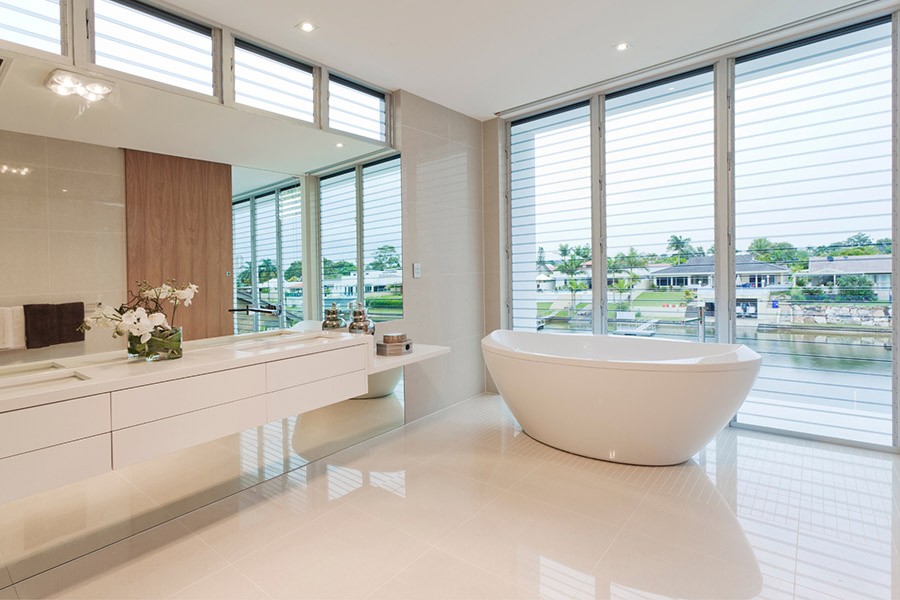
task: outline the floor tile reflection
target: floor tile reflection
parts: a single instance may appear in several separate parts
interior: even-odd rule
[[[525,435],[496,396],[482,396],[329,456],[130,539],[16,585],[20,597],[269,598],[482,598],[619,599],[706,598],[729,599],[890,599],[900,597],[900,518],[897,456],[727,428],[691,461],[676,467],[654,468],[619,465],[569,455],[542,445]]]

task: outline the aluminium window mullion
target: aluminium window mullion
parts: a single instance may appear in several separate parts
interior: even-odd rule
[[[250,198],[250,238],[251,242],[250,246],[251,266],[251,300],[254,308],[259,308],[259,281],[257,261],[257,234],[256,211],[256,205],[257,197]],[[259,313],[253,312],[253,331],[259,331]]]
[[[714,158],[715,162],[714,233],[714,277],[716,341],[720,343],[732,343],[736,336],[735,245],[735,213],[734,144],[734,59],[720,59],[714,66],[714,121],[715,137]]]
[[[365,294],[365,268],[364,245],[363,218],[363,176],[362,165],[358,165],[355,169],[356,203],[356,245],[357,267],[357,308],[364,302]]]
[[[283,329],[286,325],[286,302],[284,286],[283,251],[282,226],[281,209],[282,211],[282,198],[283,189],[279,189],[276,193],[275,200],[275,231],[276,253],[276,269],[278,290],[277,295],[280,310],[278,314],[279,326]]]
[[[895,245],[900,238],[900,75],[897,68],[900,63],[900,12],[893,12],[892,17],[892,142],[892,240]],[[900,423],[898,415],[900,411],[900,350],[900,324],[896,318],[891,318],[892,360],[892,446],[896,451],[900,445]],[[900,253],[895,250],[892,254],[891,266],[892,270],[891,291],[892,304],[900,297]],[[892,314],[895,310],[892,305]]]
[[[606,198],[604,181],[605,173],[605,96],[594,96],[591,100],[590,110],[591,116],[591,157],[592,251],[592,311],[593,319],[592,330],[594,334],[606,334],[608,330],[607,316],[608,312],[607,250],[606,243]]]

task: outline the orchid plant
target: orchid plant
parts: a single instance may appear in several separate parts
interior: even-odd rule
[[[89,330],[94,326],[113,329],[113,337],[129,335],[139,338],[141,344],[145,344],[155,335],[164,334],[174,328],[175,315],[179,305],[190,306],[195,295],[200,290],[197,285],[190,283],[179,289],[175,287],[174,280],[168,280],[159,287],[152,287],[145,281],[138,282],[138,293],[129,291],[129,300],[117,308],[101,304],[90,317],[83,322],[79,329],[83,331]]]

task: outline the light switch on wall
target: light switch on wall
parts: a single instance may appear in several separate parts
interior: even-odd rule
[[[422,274],[421,269],[421,263],[415,262],[413,264],[413,278],[420,278]]]

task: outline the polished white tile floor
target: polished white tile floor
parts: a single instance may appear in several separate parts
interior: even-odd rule
[[[895,455],[727,429],[690,463],[668,468],[633,467],[585,459],[546,447],[524,435],[497,396],[481,396],[195,511],[0,591],[0,598],[288,598],[469,599],[488,598],[615,599],[705,598],[900,599],[900,480]]]

